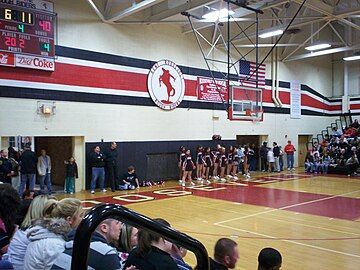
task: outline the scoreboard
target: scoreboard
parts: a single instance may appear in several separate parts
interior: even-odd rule
[[[19,6],[11,3],[16,3],[21,2],[21,0],[17,2],[13,1],[5,4],[1,0],[0,7],[0,54],[8,53],[15,59],[27,57],[33,59],[35,57],[48,61],[54,62],[55,54],[55,35],[57,15],[50,10],[46,10],[39,4],[46,6],[47,2],[52,7],[52,3],[47,1],[35,0],[29,2],[34,3],[31,8],[29,7]],[[23,2],[27,3],[30,1],[23,1]]]

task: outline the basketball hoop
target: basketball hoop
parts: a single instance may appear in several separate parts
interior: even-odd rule
[[[261,121],[263,121],[263,110],[246,110],[246,114],[254,124],[256,124],[260,122]]]

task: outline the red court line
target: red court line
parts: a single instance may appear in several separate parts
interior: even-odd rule
[[[191,189],[193,195],[228,201],[253,205],[269,207],[277,209],[286,207],[284,208],[289,211],[341,219],[350,220],[355,220],[360,218],[360,199],[344,197],[338,197],[313,193],[301,192],[255,186],[245,187],[247,186],[226,186],[226,190],[206,191]],[[221,186],[221,184],[217,184],[214,186]]]

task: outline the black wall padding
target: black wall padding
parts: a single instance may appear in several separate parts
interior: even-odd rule
[[[180,145],[190,149],[194,159],[196,154],[196,148],[198,145],[207,146],[214,148],[219,143],[224,146],[236,145],[236,140],[224,140],[220,141],[204,140],[195,140],[193,141],[157,141],[135,142],[117,142],[118,148],[118,160],[119,176],[121,177],[127,171],[127,167],[131,165],[136,166],[136,172],[140,180],[165,180],[169,179],[178,180],[178,168],[177,166],[178,152]],[[88,158],[89,154],[95,146],[99,145],[103,150],[110,147],[110,142],[92,142],[90,143],[86,143],[86,161]],[[91,171],[87,161],[86,162],[87,166],[86,183],[87,190],[90,186],[91,176]],[[170,164],[172,159],[175,164]],[[108,188],[108,183],[105,184]]]

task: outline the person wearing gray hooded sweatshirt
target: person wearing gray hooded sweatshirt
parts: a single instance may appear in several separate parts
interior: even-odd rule
[[[28,230],[28,238],[30,242],[27,248],[24,261],[24,270],[31,270],[38,269],[47,270],[51,268],[59,254],[61,254],[65,249],[65,243],[66,235],[70,232],[71,228],[69,224],[65,219],[57,218],[44,218],[38,220],[34,222],[33,227]]]

